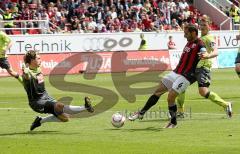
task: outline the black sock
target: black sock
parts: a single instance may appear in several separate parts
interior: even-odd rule
[[[171,123],[176,125],[177,123],[176,115],[177,109],[177,107],[175,103],[173,106],[170,106],[168,107],[170,115],[171,115]]]
[[[150,96],[144,107],[141,109],[140,114],[143,115],[144,115],[146,111],[148,111],[151,107],[155,105],[159,99],[159,97],[155,95],[151,95],[153,96]]]

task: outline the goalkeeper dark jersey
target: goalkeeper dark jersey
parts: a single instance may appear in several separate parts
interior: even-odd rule
[[[29,70],[25,71],[25,76],[26,74],[27,78],[23,77],[22,83],[27,93],[29,101],[32,101],[40,99],[45,94],[47,94],[45,87],[44,81],[44,77],[42,73],[40,68],[38,68],[35,70],[27,69]]]

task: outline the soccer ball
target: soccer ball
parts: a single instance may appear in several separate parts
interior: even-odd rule
[[[123,126],[126,119],[125,116],[124,116],[119,113],[116,113],[112,115],[112,117],[111,122],[114,127],[119,128]]]

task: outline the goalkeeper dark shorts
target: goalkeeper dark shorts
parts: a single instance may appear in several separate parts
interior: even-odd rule
[[[54,114],[55,116],[59,116],[58,115],[55,111],[54,109],[55,105],[57,102],[54,98],[51,97],[46,94],[45,93],[42,97],[36,100],[30,100],[29,103],[30,107],[35,111],[39,113],[45,113]]]
[[[211,73],[209,69],[202,67],[200,68],[196,68],[196,72],[194,73],[196,73],[196,77],[198,84],[199,87],[209,87],[211,82]]]

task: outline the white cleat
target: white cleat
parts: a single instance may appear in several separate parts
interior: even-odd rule
[[[136,112],[127,118],[131,121],[137,120],[135,119],[141,119],[139,120],[143,119],[143,115],[142,115],[138,112]]]
[[[231,118],[233,113],[232,108],[232,103],[230,102],[228,102],[228,105],[225,110],[226,110],[226,115],[227,113],[228,118]]]

